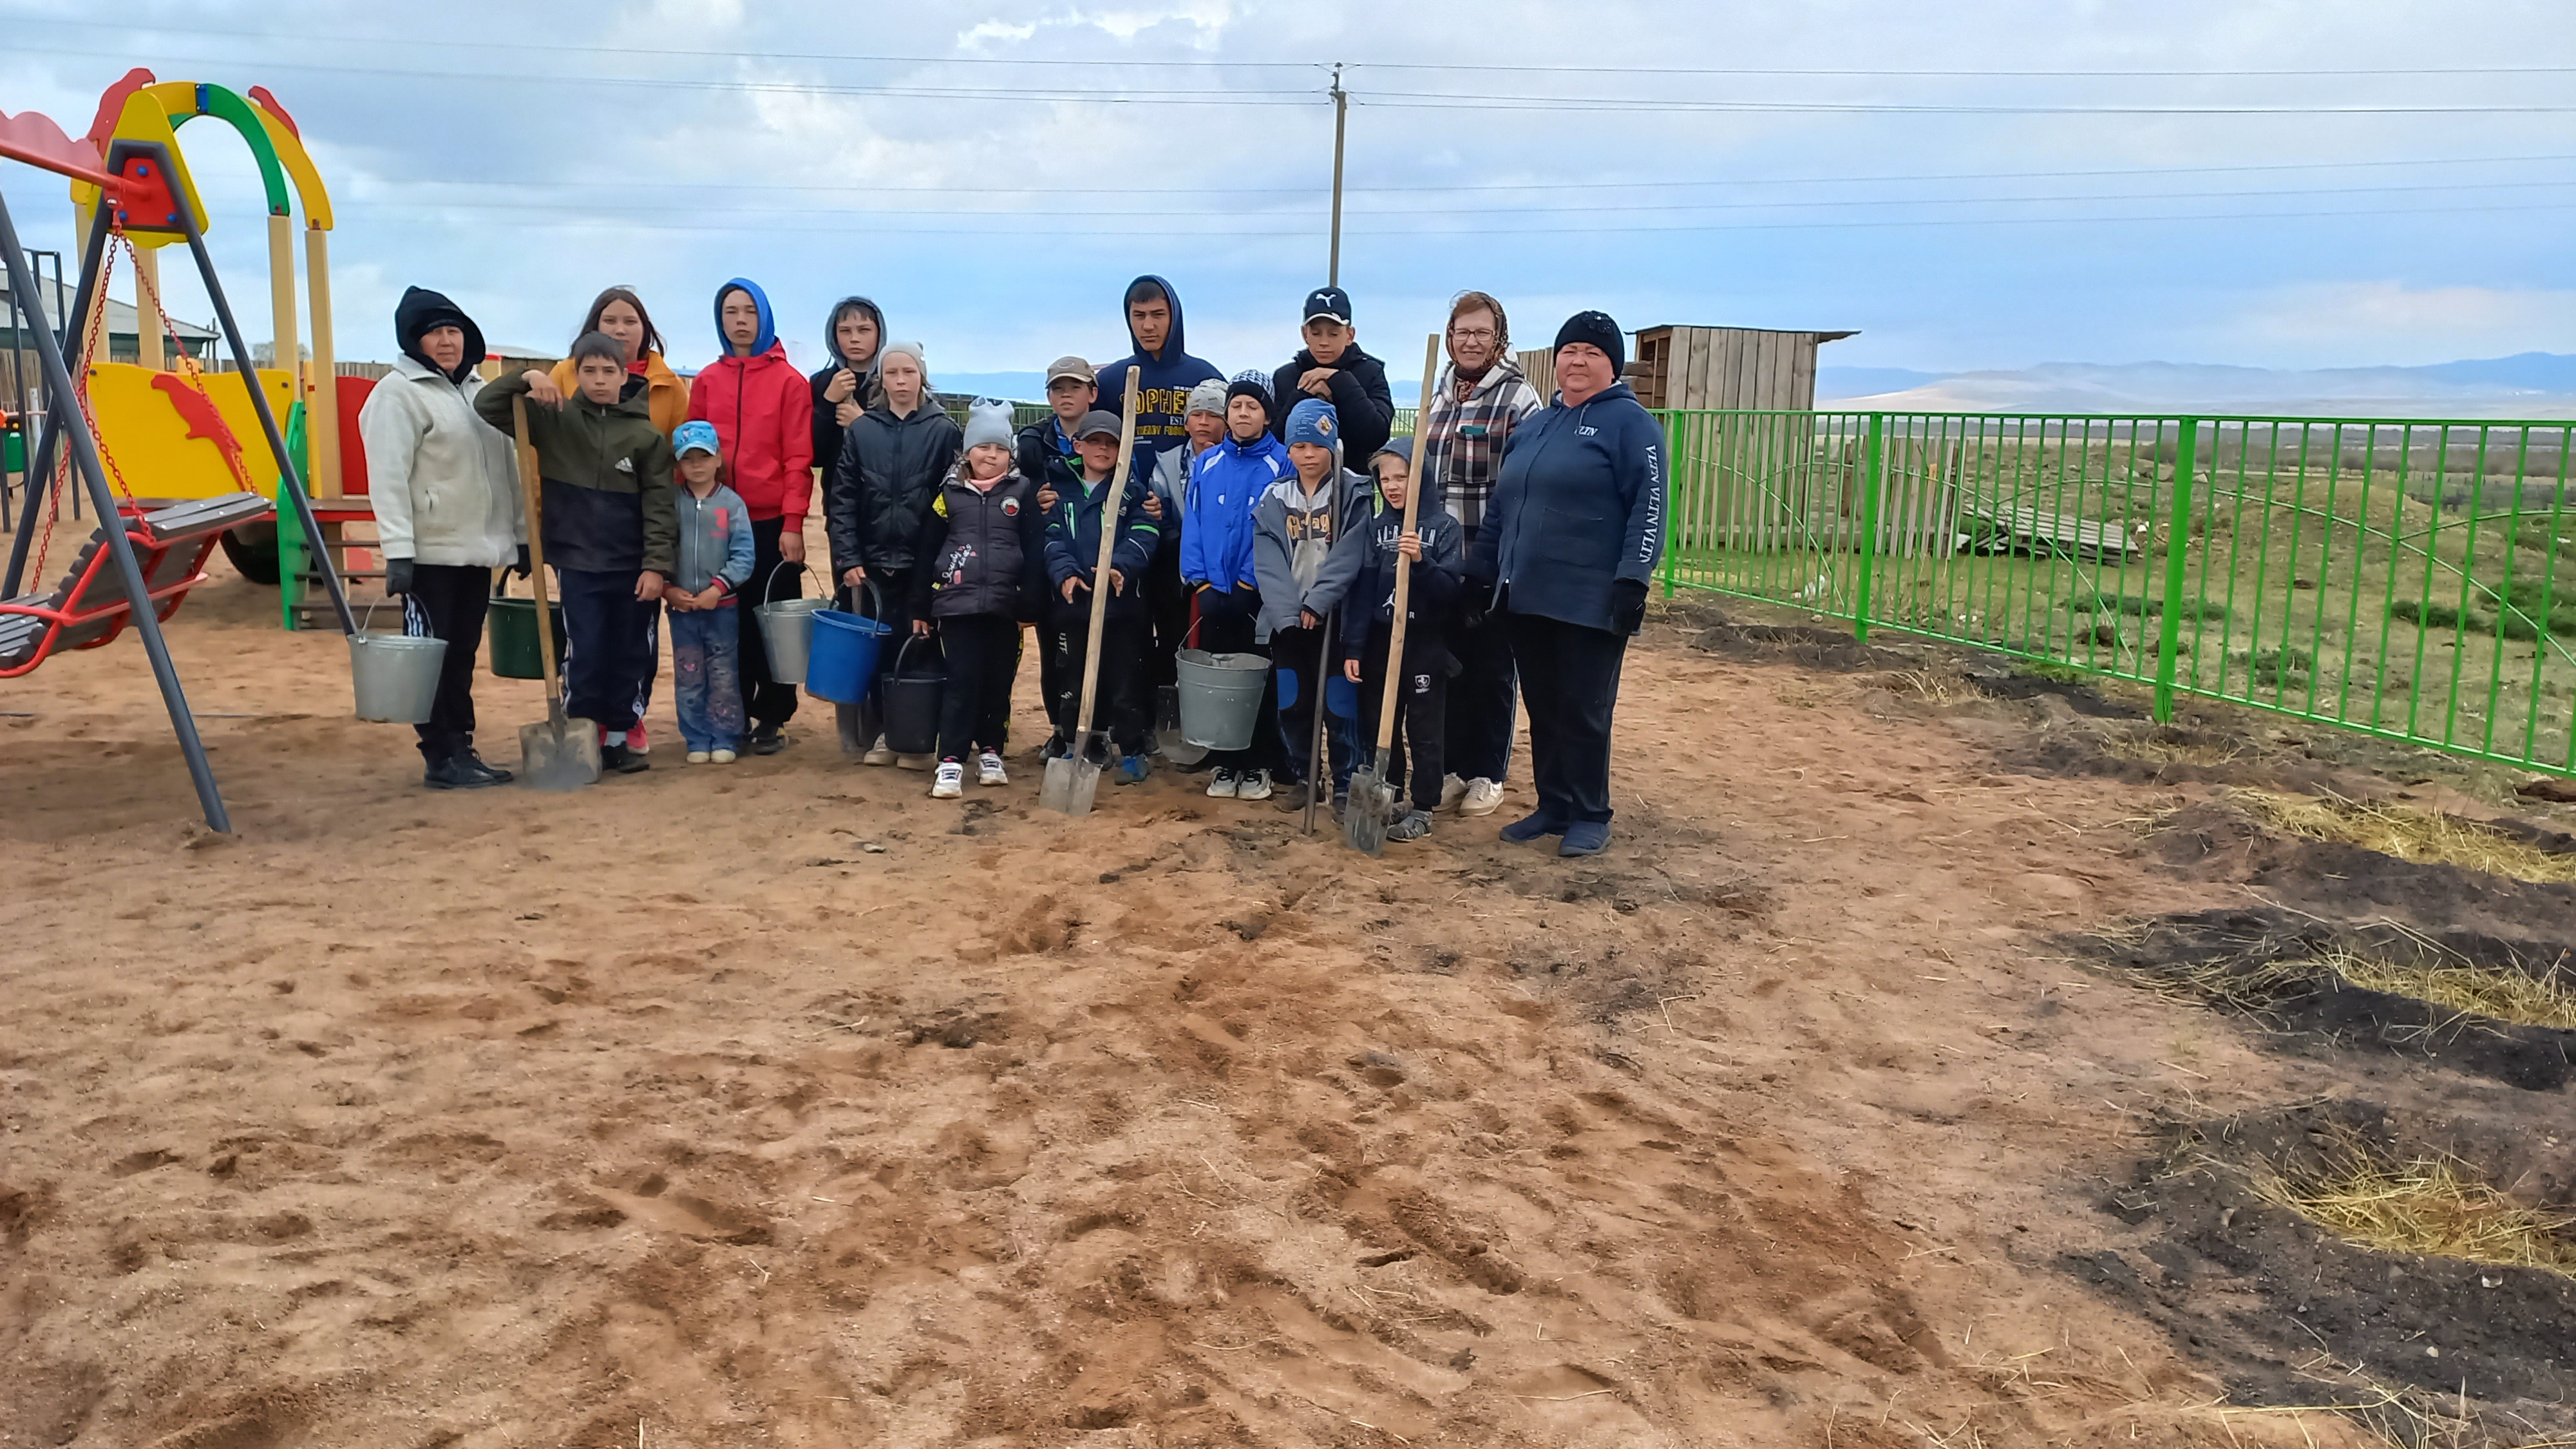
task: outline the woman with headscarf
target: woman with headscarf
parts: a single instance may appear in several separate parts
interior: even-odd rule
[[[836,303],[827,320],[826,341],[833,360],[811,374],[808,380],[812,396],[813,459],[828,490],[829,473],[839,456],[848,429],[869,408],[882,401],[881,362],[886,333],[883,312],[870,298],[853,294]],[[842,752],[853,756],[865,752],[873,741],[861,738],[863,706],[841,702],[834,707]]]
[[[1556,400],[1518,424],[1509,438],[1501,472],[1476,541],[1471,572],[1491,584],[1491,609],[1507,629],[1531,726],[1531,756],[1539,808],[1500,833],[1516,844],[1560,835],[1562,856],[1597,854],[1608,843],[1610,730],[1625,647],[1642,623],[1648,590],[1664,546],[1665,440],[1662,428],[1620,379],[1625,357],[1623,333],[1607,314],[1587,310],[1566,321],[1555,339]]]
[[[388,594],[402,598],[405,634],[447,640],[430,718],[416,728],[429,789],[477,788],[509,782],[512,774],[484,764],[475,753],[472,684],[496,566],[528,573],[525,521],[510,440],[484,423],[473,409],[486,345],[477,325],[445,295],[413,286],[394,311],[399,360],[371,391],[358,417]]]
[[[575,338],[598,331],[622,344],[629,376],[622,399],[645,390],[651,423],[667,438],[687,418],[688,384],[671,369],[663,355],[667,346],[636,291],[627,286],[611,286],[599,294],[590,306]],[[660,610],[645,611],[644,661],[635,705],[636,725],[627,732],[627,748],[638,754],[650,753],[643,717],[649,704],[653,682],[658,671]],[[549,371],[547,387],[530,386],[530,402],[559,408],[577,390],[576,361],[568,356]]]

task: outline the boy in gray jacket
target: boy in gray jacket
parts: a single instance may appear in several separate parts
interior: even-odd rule
[[[1336,650],[1324,631],[1326,612],[1301,606],[1342,539],[1366,519],[1373,494],[1367,478],[1339,467],[1339,420],[1333,404],[1309,397],[1293,406],[1285,432],[1294,473],[1272,484],[1255,504],[1253,558],[1262,609],[1259,627],[1269,644],[1277,678],[1278,710],[1291,771],[1302,776],[1311,758],[1316,708],[1327,707],[1327,756],[1332,779],[1346,783],[1351,767],[1348,715],[1330,709],[1327,692]],[[1306,789],[1324,790],[1319,780],[1279,798],[1280,809],[1303,809]]]
[[[710,421],[684,422],[672,436],[678,463],[676,565],[663,595],[669,612],[678,719],[690,764],[735,762],[744,732],[745,714],[739,679],[740,625],[738,595],[754,565],[754,539],[746,504],[722,479],[719,434]]]

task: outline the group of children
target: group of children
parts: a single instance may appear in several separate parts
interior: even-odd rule
[[[1131,784],[1151,776],[1158,699],[1184,646],[1271,659],[1252,744],[1206,757],[1212,797],[1343,802],[1388,687],[1400,693],[1389,781],[1412,780],[1413,813],[1394,823],[1390,839],[1420,839],[1442,797],[1443,627],[1462,578],[1459,526],[1431,495],[1404,527],[1412,439],[1391,437],[1384,371],[1353,343],[1347,296],[1327,287],[1308,297],[1303,349],[1286,369],[1224,378],[1179,351],[1177,303],[1150,277],[1127,297],[1139,357],[1201,369],[1184,392],[1168,364],[1153,382],[1130,455],[1116,406],[1128,366],[1061,358],[1048,371],[1049,417],[1014,431],[1008,404],[975,402],[961,425],[935,403],[919,345],[887,340],[875,305],[852,297],[832,315],[834,363],[808,380],[787,369],[759,289],[738,279],[718,293],[717,316],[729,353],[688,388],[685,420],[672,427],[644,335],[612,335],[598,307],[562,368],[504,376],[469,394],[474,412],[506,434],[523,413],[541,482],[542,547],[564,606],[568,712],[601,722],[606,766],[626,774],[647,768],[642,723],[665,613],[688,762],[721,764],[777,749],[794,697],[780,700],[746,605],[795,591],[814,462],[820,462],[832,577],[844,602],[936,647],[945,676],[934,760],[903,760],[890,749],[875,702],[842,709],[843,747],[873,763],[929,764],[934,798],[959,798],[970,766],[980,786],[1000,786],[1024,626],[1036,626],[1052,758],[1074,749],[1094,598],[1105,598],[1092,728],[1110,741],[1116,779]],[[1403,656],[1389,660],[1397,559],[1413,561]],[[1319,736],[1324,763],[1306,779]]]

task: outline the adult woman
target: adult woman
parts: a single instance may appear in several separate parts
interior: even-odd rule
[[[647,404],[653,426],[667,437],[686,419],[689,385],[670,368],[662,355],[666,345],[636,292],[625,286],[610,286],[594,299],[575,337],[600,331],[623,345],[629,377],[624,396],[630,397],[639,389],[649,390]],[[658,667],[659,610],[645,611],[645,662],[635,703],[636,725],[627,732],[627,748],[638,754],[650,753],[643,720]],[[560,408],[577,387],[575,360],[567,357],[552,369],[543,388],[531,383],[530,402]]]
[[[962,433],[956,422],[932,401],[920,344],[894,341],[881,348],[881,400],[852,423],[825,484],[825,510],[832,565],[839,586],[857,592],[872,582],[898,638],[908,633],[917,552],[933,497],[962,449]],[[872,707],[862,709],[857,735],[866,744],[865,763],[879,765],[898,763],[881,738],[882,721]],[[880,679],[891,675],[899,652],[889,647],[880,656]],[[934,762],[927,755],[904,758],[907,767],[926,769]]]
[[[1625,356],[1623,334],[1607,314],[1588,310],[1569,319],[1556,336],[1557,399],[1514,429],[1480,535],[1471,571],[1492,584],[1492,608],[1506,626],[1530,718],[1537,811],[1500,832],[1506,841],[1526,842],[1560,834],[1562,855],[1594,855],[1609,841],[1609,735],[1625,645],[1642,623],[1647,592],[1663,548],[1665,440],[1660,426],[1619,379]]]
[[[883,400],[880,376],[881,349],[886,335],[883,311],[868,297],[853,294],[836,303],[827,320],[826,336],[832,360],[808,377],[812,399],[813,463],[828,474],[836,462],[849,427],[870,407]],[[834,707],[842,752],[854,755],[867,751],[873,738],[862,738],[862,706],[843,702]]]
[[[495,566],[527,571],[526,535],[510,440],[481,421],[472,404],[483,383],[474,371],[485,355],[484,339],[474,322],[445,296],[416,286],[407,290],[394,312],[399,360],[371,391],[358,417],[388,594],[403,597],[405,633],[448,640],[429,720],[416,728],[429,789],[477,788],[509,782],[512,774],[483,764],[474,750],[473,677]]]

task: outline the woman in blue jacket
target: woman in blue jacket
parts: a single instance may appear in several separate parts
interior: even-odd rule
[[[1661,427],[1619,378],[1625,362],[1624,336],[1613,319],[1596,310],[1569,318],[1556,337],[1557,398],[1514,428],[1470,569],[1492,585],[1492,607],[1507,627],[1530,721],[1537,810],[1501,831],[1503,839],[1521,843],[1561,835],[1560,855],[1597,854],[1608,842],[1610,731],[1625,646],[1642,624],[1647,591],[1663,551],[1666,443]]]

